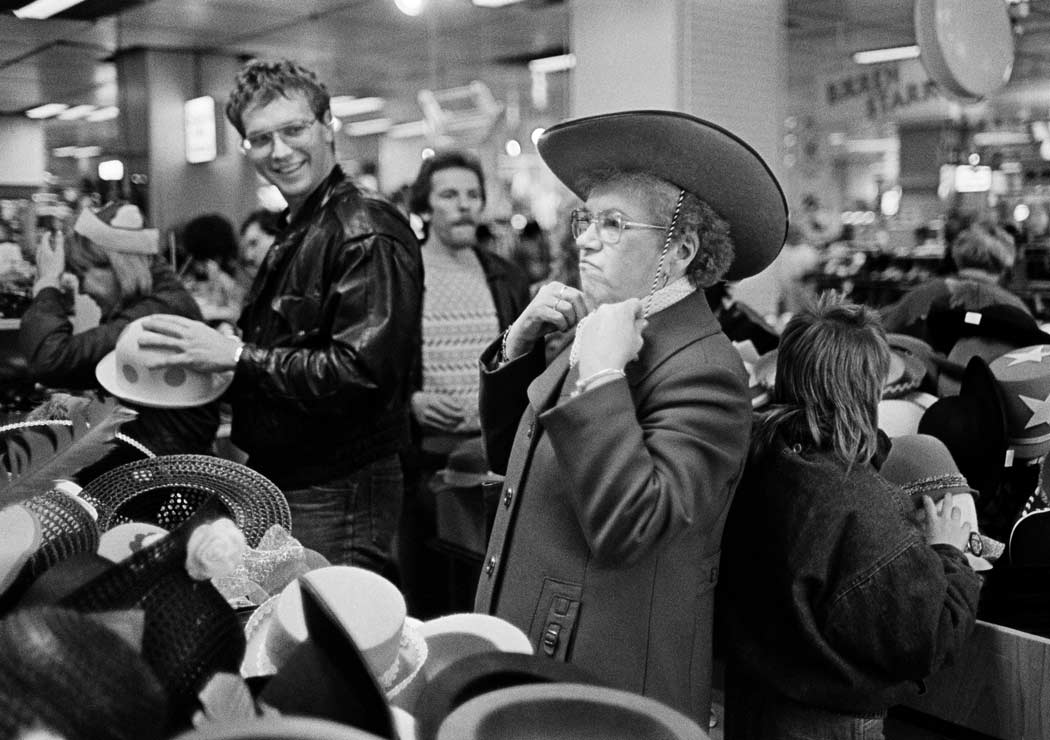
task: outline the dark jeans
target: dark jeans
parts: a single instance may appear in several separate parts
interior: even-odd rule
[[[724,740],[884,740],[884,717],[862,717],[834,712],[798,703],[755,687],[754,682],[726,671]]]
[[[397,454],[377,460],[347,476],[303,489],[284,491],[291,510],[293,534],[305,547],[315,550],[324,556],[333,564],[353,565],[374,571],[395,582],[399,581],[392,547],[401,512],[403,492],[403,480],[401,466]]]

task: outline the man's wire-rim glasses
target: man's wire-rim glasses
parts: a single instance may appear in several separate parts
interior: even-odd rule
[[[287,145],[296,145],[304,143],[308,140],[311,127],[318,119],[304,119],[293,121],[276,128],[252,134],[242,139],[242,149],[246,152],[256,155],[264,156],[270,152],[274,144],[274,137],[279,136]]]

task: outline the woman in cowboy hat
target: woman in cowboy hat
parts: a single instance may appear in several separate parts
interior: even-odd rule
[[[19,347],[28,360],[31,376],[45,385],[78,389],[97,389],[96,367],[100,360],[115,348],[120,334],[129,323],[148,314],[167,313],[201,320],[199,307],[166,263],[159,260],[158,230],[145,228],[141,210],[127,202],[113,202],[97,210],[86,208],[77,217],[67,246],[60,233],[52,243],[46,237],[36,251],[37,276],[33,300],[20,322]],[[166,409],[133,405],[140,417],[124,425],[123,432],[156,454],[209,453],[219,422],[217,401],[196,408]],[[79,278],[80,290],[94,300],[102,312],[99,326],[76,334],[64,308],[59,282],[67,268]],[[141,457],[142,452],[123,445],[105,458],[101,467],[91,470],[96,474],[121,463]]]
[[[580,261],[581,290],[554,281],[542,287],[515,323],[482,354],[481,417],[491,469],[507,474],[479,584],[476,608],[511,621],[529,635],[537,653],[585,668],[613,686],[654,697],[706,724],[710,697],[711,620],[722,526],[746,453],[751,413],[743,364],[712,315],[701,289],[726,276],[734,280],[757,272],[773,260],[783,242],[787,211],[779,185],[758,155],[734,135],[706,122],[678,112],[636,111],[572,120],[550,128],[539,142],[541,156],[559,178],[585,202],[571,219]],[[575,328],[575,339],[547,366],[544,360],[544,335]]]
[[[947,492],[939,510],[929,495],[921,496],[925,516],[921,531],[905,517],[914,511],[910,496],[877,472],[877,410],[891,356],[875,312],[829,295],[791,320],[781,336],[771,408],[757,419],[750,458],[726,525],[719,614],[726,659],[726,740],[766,740],[777,738],[882,738],[883,715],[889,706],[912,693],[960,647],[974,625],[980,582],[963,553],[970,527]]]

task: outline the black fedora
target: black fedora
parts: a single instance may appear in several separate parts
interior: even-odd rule
[[[760,155],[738,136],[713,123],[681,112],[662,110],[641,110],[610,113],[561,122],[547,129],[537,142],[538,152],[551,170],[577,197],[586,198],[585,177],[598,170],[611,169],[650,173],[698,196],[718,212],[730,224],[730,234],[736,249],[734,259],[724,279],[739,280],[759,273],[775,259],[785,240],[788,217],[787,203],[777,179]]]
[[[920,420],[917,430],[919,434],[928,434],[941,440],[949,450],[960,471],[972,487],[988,500],[995,496],[1002,480],[1008,444],[1007,439],[1006,413],[998,384],[987,363],[980,356],[974,356],[968,363],[963,374],[959,395],[941,398],[929,407]]]

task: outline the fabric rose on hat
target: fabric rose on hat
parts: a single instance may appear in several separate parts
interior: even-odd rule
[[[222,518],[199,526],[192,533],[187,544],[186,571],[195,580],[204,580],[228,575],[241,565],[246,547],[246,541],[243,534],[233,521],[227,518]]]

